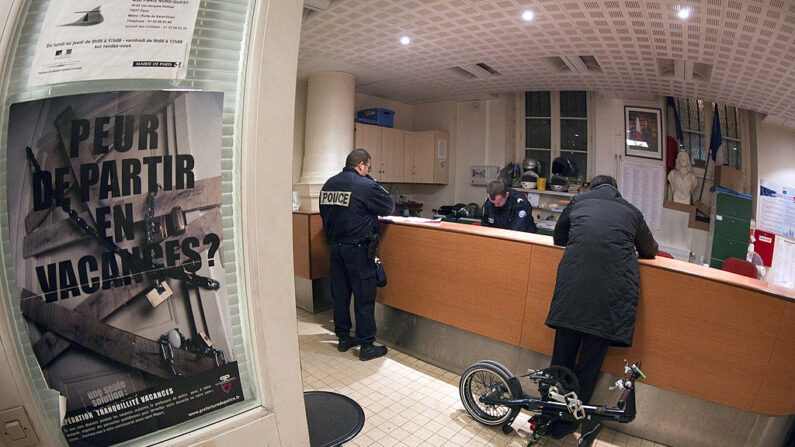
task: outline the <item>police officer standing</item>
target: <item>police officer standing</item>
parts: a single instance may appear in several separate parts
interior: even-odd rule
[[[395,201],[382,186],[368,175],[371,170],[371,156],[363,149],[355,149],[346,157],[346,165],[340,173],[330,178],[323,186],[320,193],[320,210],[325,236],[330,247],[332,294],[334,302],[334,318],[335,332],[339,340],[338,351],[345,352],[355,346],[361,345],[359,356],[360,360],[368,360],[386,355],[386,346],[375,346],[376,326],[374,312],[376,293],[376,266],[373,257],[380,233],[378,216],[389,215],[394,209]],[[354,297],[354,310],[356,323],[355,338],[350,336],[352,325],[350,310],[351,292]]]
[[[532,214],[532,208],[525,196],[520,192],[506,186],[502,180],[493,180],[487,187],[487,194],[488,198],[485,202],[483,207],[482,226],[500,228],[535,233],[537,229]]]

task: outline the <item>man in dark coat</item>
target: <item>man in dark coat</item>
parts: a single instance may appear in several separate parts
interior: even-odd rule
[[[621,196],[612,177],[599,175],[592,180],[590,191],[573,197],[569,205],[563,210],[554,230],[554,244],[567,247],[558,267],[556,285],[546,325],[556,329],[556,333],[551,365],[565,366],[573,371],[579,380],[580,388],[579,398],[587,404],[593,393],[601,366],[609,345],[626,347],[632,344],[639,289],[638,258],[654,258],[658,247],[640,211]],[[550,428],[554,437],[576,430],[576,424],[557,423]],[[598,429],[595,424],[583,429],[583,434],[588,430]]]
[[[493,227],[535,233],[537,229],[532,214],[532,207],[525,196],[520,192],[508,187],[500,180],[493,180],[487,187],[487,199],[483,206],[483,215],[481,221],[482,226]]]
[[[335,333],[339,339],[338,350],[344,352],[357,345],[361,345],[359,356],[360,360],[368,360],[386,355],[386,346],[375,346],[376,326],[374,312],[376,293],[376,266],[373,257],[380,232],[378,216],[389,215],[394,209],[395,201],[382,186],[368,175],[371,169],[371,157],[364,149],[356,149],[347,156],[346,165],[340,173],[330,178],[323,186],[320,193],[320,210],[325,236],[330,248],[332,295],[334,303],[334,317]],[[351,293],[353,293],[356,324],[355,339],[350,336],[352,325],[350,310]]]

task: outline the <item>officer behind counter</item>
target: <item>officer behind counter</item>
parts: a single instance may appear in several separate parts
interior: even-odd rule
[[[520,192],[506,186],[502,180],[494,180],[487,185],[487,194],[488,198],[485,202],[483,208],[482,226],[536,233],[537,229],[532,214],[532,208],[526,197]]]
[[[339,339],[338,351],[343,352],[360,345],[359,359],[364,361],[383,356],[388,352],[386,346],[375,346],[376,326],[374,314],[376,291],[376,265],[373,259],[380,235],[378,216],[390,215],[394,209],[395,202],[385,189],[368,174],[371,170],[371,158],[368,152],[362,149],[356,149],[347,156],[345,166],[340,173],[330,178],[323,186],[320,193],[320,210],[325,236],[330,247],[331,263],[331,280],[335,333]],[[352,327],[350,308],[351,292],[354,297],[355,337],[351,337],[350,331]]]

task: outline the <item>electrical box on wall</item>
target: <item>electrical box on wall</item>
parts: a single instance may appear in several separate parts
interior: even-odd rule
[[[8,410],[0,411],[0,438],[6,447],[24,447],[35,446],[39,444],[39,440],[33,429],[23,408],[19,407]]]
[[[498,175],[500,168],[497,166],[471,166],[471,185],[486,185],[492,180],[496,179]]]

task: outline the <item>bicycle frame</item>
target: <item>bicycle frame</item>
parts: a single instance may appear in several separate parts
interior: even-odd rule
[[[521,385],[516,377],[512,377],[508,386],[515,387],[516,395],[526,396],[518,399],[499,399],[487,396],[483,396],[478,399],[483,403],[490,405],[501,405],[511,407],[518,407],[531,412],[545,414],[558,419],[573,421],[577,420],[565,403],[541,399],[537,397],[527,396],[521,391]],[[633,380],[633,385],[626,397],[624,409],[612,408],[601,405],[582,405],[586,418],[589,416],[594,419],[612,421],[623,423],[631,422],[636,417],[635,389]]]
[[[523,377],[528,378],[538,385],[541,397],[533,397],[524,393],[518,378],[514,376],[503,366],[496,362],[485,360],[474,364],[463,374],[459,387],[463,403],[468,413],[486,425],[501,425],[504,433],[509,433],[512,429],[511,424],[522,409],[534,414],[530,419],[531,438],[528,446],[536,443],[542,437],[549,433],[554,422],[559,421],[568,421],[578,423],[588,421],[588,431],[582,434],[578,441],[579,447],[591,447],[602,428],[602,421],[629,423],[635,419],[637,412],[635,396],[635,386],[637,379],[646,377],[640,369],[640,361],[630,366],[625,360],[625,375],[610,389],[619,388],[623,391],[614,408],[601,405],[584,405],[577,396],[578,384],[572,372],[565,367],[555,366],[542,370],[535,371],[531,370]],[[474,401],[470,386],[473,375],[482,371],[495,376],[498,380],[486,386],[495,388],[477,397],[477,403],[490,408],[509,408],[508,412],[492,417],[471,406]]]

